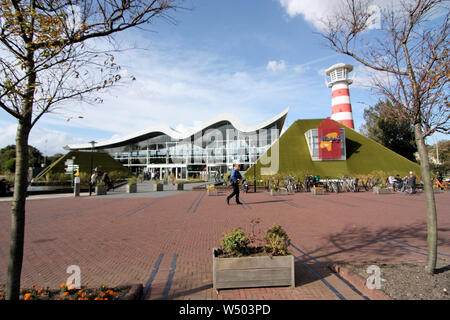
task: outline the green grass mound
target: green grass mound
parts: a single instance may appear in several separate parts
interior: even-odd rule
[[[82,183],[90,181],[89,180],[91,169],[91,155],[92,157],[92,169],[97,168],[101,172],[107,172],[112,180],[117,179],[130,177],[132,173],[118,161],[113,158],[108,154],[104,152],[95,152],[71,151],[54,162],[34,180],[39,181],[60,181],[70,179],[70,175],[65,174],[65,162],[75,157],[74,164],[79,166],[80,177]]]
[[[341,127],[345,129],[347,161],[312,161],[305,137],[305,132],[311,129],[317,128],[324,119],[310,119],[308,120],[298,120],[292,124],[284,134],[279,138],[279,163],[278,172],[272,172],[274,174],[303,176],[307,174],[318,175],[323,178],[328,177],[333,178],[346,176],[355,177],[374,174],[376,172],[380,173],[404,176],[413,171],[419,178],[420,174],[420,166],[374,141],[343,125],[338,123]],[[261,165],[260,158],[256,164],[256,174],[257,178],[263,178],[261,175]],[[253,166],[246,172],[253,177]],[[271,155],[273,146],[267,151],[267,155]],[[269,167],[264,164],[263,167]]]

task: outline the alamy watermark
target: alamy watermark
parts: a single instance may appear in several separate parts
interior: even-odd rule
[[[69,290],[74,289],[81,289],[81,270],[79,266],[77,265],[71,265],[67,268],[66,272],[70,274],[72,274],[66,279],[66,284]]]
[[[370,289],[381,289],[381,270],[379,266],[375,265],[371,265],[367,267],[366,272],[367,273],[372,275],[368,277],[366,281],[366,286]]]

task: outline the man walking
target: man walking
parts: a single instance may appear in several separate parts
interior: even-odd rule
[[[233,196],[236,196],[236,202],[237,204],[241,204],[241,202],[239,200],[239,183],[241,179],[242,181],[242,177],[239,171],[239,164],[235,164],[234,167],[234,169],[230,176],[230,179],[233,187],[233,191],[226,199],[228,205],[230,200]]]
[[[409,184],[411,188],[411,193],[414,194],[416,193],[416,177],[412,171],[410,171],[410,176],[408,180]]]

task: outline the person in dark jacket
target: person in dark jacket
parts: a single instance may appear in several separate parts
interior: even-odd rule
[[[102,181],[104,182],[106,186],[108,191],[111,189],[113,189],[112,181],[111,181],[107,172],[105,172],[102,177]]]
[[[242,179],[242,177],[239,171],[239,164],[235,164],[234,169],[230,176],[230,180],[233,187],[233,191],[226,199],[227,204],[229,204],[230,199],[234,196],[236,196],[236,202],[237,204],[241,204],[241,202],[239,200],[239,183]]]
[[[408,183],[410,188],[411,188],[411,193],[414,194],[416,193],[416,177],[412,171],[410,171],[410,175],[408,179]]]

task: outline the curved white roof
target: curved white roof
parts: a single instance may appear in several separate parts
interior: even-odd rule
[[[278,121],[282,121],[281,126],[282,127],[285,119],[289,110],[289,107],[268,120],[253,126],[244,125],[233,113],[223,113],[203,123],[196,128],[186,133],[181,133],[165,125],[152,126],[152,127],[130,134],[124,136],[95,143],[95,148],[104,148],[114,146],[112,145],[124,144],[128,141],[137,139],[141,137],[147,136],[153,133],[160,133],[165,134],[174,139],[183,140],[217,123],[226,121],[231,123],[233,127],[242,132],[247,133],[253,132],[267,127]],[[90,143],[86,143],[82,144],[73,144],[65,146],[64,149],[68,150],[89,149],[92,147]]]

